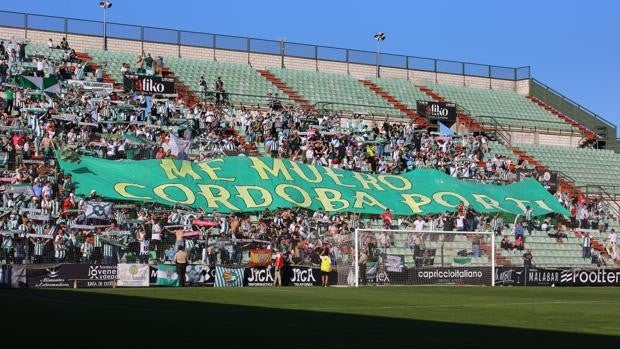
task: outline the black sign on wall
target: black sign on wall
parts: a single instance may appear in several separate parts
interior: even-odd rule
[[[457,114],[456,108],[456,104],[448,102],[426,101],[422,101],[418,100],[416,105],[417,113],[425,118],[430,121],[436,121],[440,122],[449,128],[456,122]]]
[[[78,282],[78,287],[113,287],[114,280],[117,280],[117,267],[113,265],[66,264],[62,264],[41,268],[29,268],[26,273],[28,288],[65,288],[74,286],[74,282]]]
[[[535,179],[547,190],[554,195],[558,189],[558,172],[549,170],[527,169],[518,169],[516,172],[518,182],[527,178],[531,178]]]
[[[136,75],[126,74],[123,78],[124,83],[123,84],[126,91],[143,92],[146,94],[175,94],[175,88],[174,79],[154,76],[142,75]]]

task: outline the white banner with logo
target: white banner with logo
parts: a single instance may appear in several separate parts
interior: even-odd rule
[[[118,268],[117,275],[118,277],[117,286],[122,287],[149,287],[149,266],[146,264],[118,264]]]
[[[94,81],[76,80],[67,80],[68,85],[79,86],[81,89],[91,91],[103,91],[109,94],[113,92],[113,83],[106,83]]]

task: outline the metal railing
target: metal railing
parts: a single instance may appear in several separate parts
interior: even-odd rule
[[[318,61],[328,61],[384,67],[468,76],[514,81],[530,79],[530,67],[508,67],[403,55],[359,50],[281,41],[196,32],[107,22],[105,37],[111,39],[134,40],[132,41],[159,43],[177,46],[180,56],[181,46],[208,48],[281,56],[284,63],[284,56],[314,60],[318,68]],[[5,11],[0,11],[0,26],[24,29],[26,38],[29,30],[40,30],[60,33],[103,37],[104,23],[99,21]]]
[[[575,119],[576,122],[584,123],[594,131],[596,132],[595,128],[588,120],[584,120],[584,117],[588,117],[597,121],[607,127],[616,130],[616,126],[610,121],[595,113],[569,98],[536,79],[532,78],[530,85],[530,95],[534,96],[541,99],[547,104],[557,109],[563,113]],[[610,137],[612,138],[616,138],[616,133]]]

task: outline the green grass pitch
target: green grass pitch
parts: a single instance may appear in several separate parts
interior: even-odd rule
[[[143,348],[163,347],[168,348],[242,348],[559,348],[620,348],[620,292],[615,288],[400,287],[324,288],[292,288],[184,288],[103,289],[65,290],[0,290],[0,330],[6,342],[7,337],[27,347],[52,348],[116,348],[120,347]]]

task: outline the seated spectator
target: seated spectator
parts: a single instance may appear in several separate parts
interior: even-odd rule
[[[511,250],[513,249],[513,245],[508,238],[508,236],[503,236],[503,237],[500,243],[500,247],[505,250]]]
[[[513,249],[515,249],[519,251],[522,251],[524,248],[524,236],[522,235],[518,235],[513,245]]]
[[[523,239],[524,237],[524,228],[521,222],[517,222],[514,229],[515,239],[516,240],[520,235]]]

